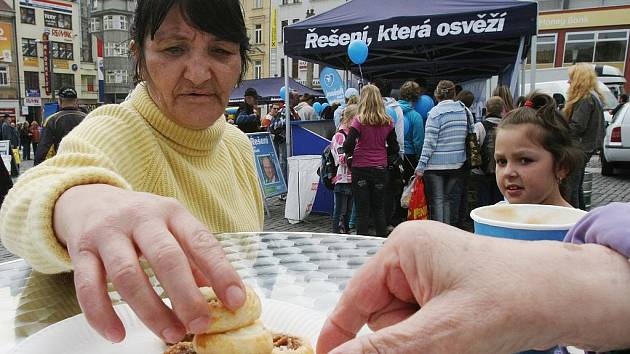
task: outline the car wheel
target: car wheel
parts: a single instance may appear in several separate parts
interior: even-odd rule
[[[614,167],[613,167],[612,163],[608,162],[605,157],[603,149],[600,152],[601,167],[601,171],[602,175],[607,176],[612,176]]]

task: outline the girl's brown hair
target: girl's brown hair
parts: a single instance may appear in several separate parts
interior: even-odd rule
[[[565,170],[567,177],[581,164],[584,158],[584,154],[573,139],[570,134],[568,123],[561,113],[556,109],[555,101],[548,95],[538,92],[534,92],[527,97],[528,106],[517,108],[511,111],[502,119],[497,128],[497,134],[500,130],[513,126],[525,124],[530,124],[538,128],[530,138],[552,154],[554,161],[555,170]],[[570,192],[566,182],[566,178],[560,182],[560,192],[567,201],[570,197]]]
[[[369,84],[362,88],[360,95],[359,106],[359,120],[363,125],[378,126],[386,126],[392,123],[392,119],[386,113],[383,100],[379,90],[376,86]]]
[[[500,85],[495,88],[493,92],[493,96],[498,96],[502,98],[505,106],[505,111],[508,112],[514,109],[515,108],[513,102],[512,94],[508,86],[502,85]]]

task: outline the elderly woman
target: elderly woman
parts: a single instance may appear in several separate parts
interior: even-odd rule
[[[235,127],[227,125],[222,115],[230,93],[247,67],[248,39],[239,2],[212,0],[138,0],[136,8],[132,48],[139,83],[126,103],[101,107],[94,111],[63,140],[58,155],[26,173],[8,195],[0,212],[0,230],[5,247],[28,261],[35,270],[46,273],[74,271],[77,297],[90,325],[110,341],[119,342],[125,337],[123,325],[113,310],[107,291],[106,280],[110,280],[123,298],[152,331],[168,342],[178,341],[188,331],[195,333],[203,332],[209,323],[207,305],[196,286],[211,283],[222,301],[232,310],[241,306],[244,300],[243,283],[227,260],[212,233],[261,230],[263,222],[262,205],[249,139]],[[139,263],[139,256],[146,258],[172,301],[173,310],[167,308],[153,290]]]

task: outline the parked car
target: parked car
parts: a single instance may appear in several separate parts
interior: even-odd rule
[[[557,80],[559,81],[537,82],[535,88],[539,92],[545,93],[553,97],[556,101],[561,103],[560,108],[563,107],[564,102],[566,102],[569,85],[567,80]],[[617,106],[618,102],[611,90],[603,83],[599,80],[598,87],[603,94],[604,98],[603,107],[604,105],[604,117],[607,123],[610,123],[612,117],[609,112]],[[525,86],[525,92],[529,92],[529,86],[528,82]]]
[[[602,168],[602,175],[608,176],[614,174],[614,168],[619,167],[630,166],[630,104],[626,103],[613,117],[606,129],[606,134],[600,156]]]

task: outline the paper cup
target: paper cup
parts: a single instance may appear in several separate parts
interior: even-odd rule
[[[497,204],[474,209],[470,214],[474,222],[475,234],[504,238],[524,240],[553,240],[562,241],[570,228],[587,213],[583,210],[565,207],[546,205],[520,204]]]

